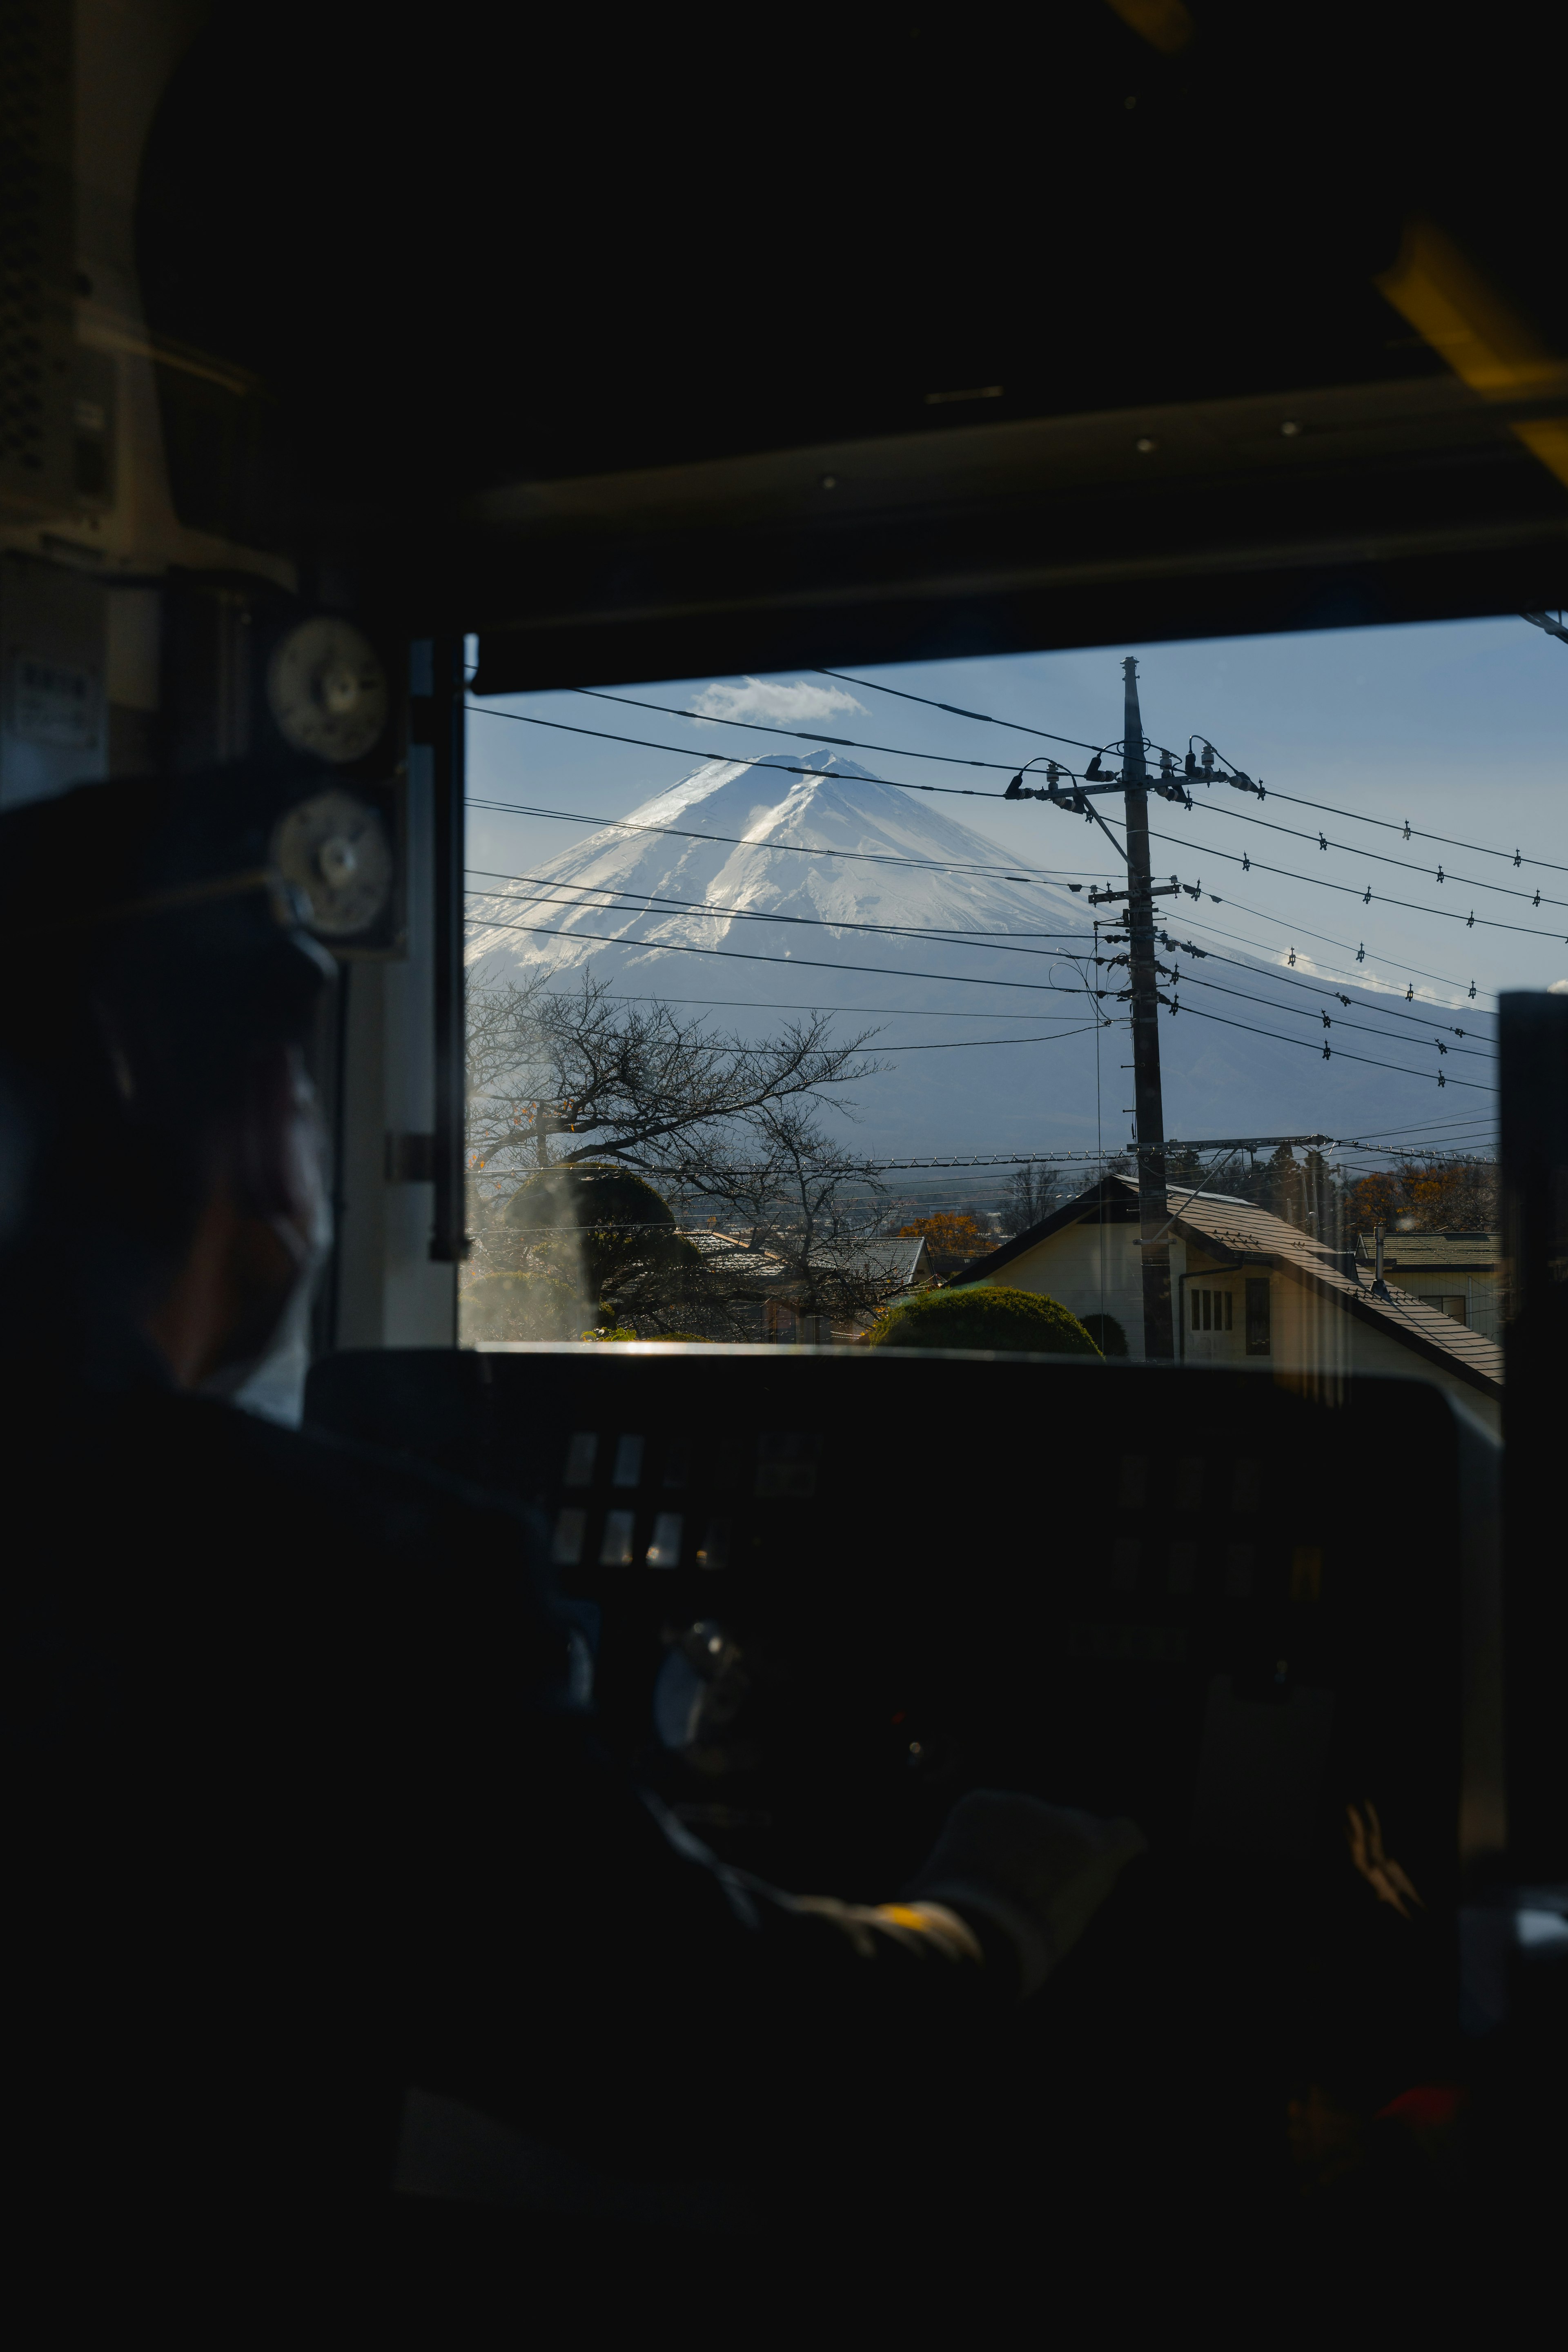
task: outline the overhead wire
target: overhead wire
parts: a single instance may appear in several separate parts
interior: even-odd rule
[[[619,885],[563,882],[558,890],[634,903],[650,912],[670,909],[665,919],[745,919],[942,940],[945,944],[973,946],[989,950],[1047,956],[1061,953],[1063,950],[1005,945],[1008,937],[1088,941],[1083,931],[1012,935],[946,927],[872,923],[849,918],[798,916],[774,910],[702,900],[680,899],[668,894],[637,891]],[[547,895],[558,888],[552,881],[546,886],[542,877],[514,876],[470,867],[467,872],[546,887],[547,896],[531,899],[513,893],[468,890],[468,898],[489,898],[502,904],[570,905],[574,898]],[[612,911],[611,908],[590,908],[589,911]]]
[[[673,917],[666,915],[663,919],[726,921],[751,919],[790,925],[798,924],[817,928],[936,940],[944,946],[970,947],[980,951],[1024,954],[1048,960],[1072,960],[1069,950],[1008,945],[1002,935],[951,932],[921,927],[869,924],[841,919],[791,916],[773,911],[675,898],[660,894],[627,891],[616,885],[561,885],[561,896],[531,898],[514,893],[469,893],[469,897],[504,905],[583,905],[590,912],[658,914],[665,909],[676,909]],[[1206,986],[1278,1012],[1313,1017],[1304,1010],[1251,992],[1225,988],[1222,983],[1205,980],[1199,974],[1168,974],[1178,981],[1184,976],[1192,984]],[[1338,1021],[1342,1027],[1358,1029],[1375,1036],[1388,1035],[1398,1043],[1397,1033],[1381,1030],[1344,1019],[1342,1013]],[[1439,1044],[1438,1051],[1477,1055],[1479,1049],[1459,1045],[1449,1047]],[[1104,960],[1095,954],[1094,961],[1111,968],[1127,962],[1125,955]],[[468,919],[477,929],[489,927],[492,919],[476,913]],[[1079,952],[1086,957],[1090,951],[1089,942],[1080,934],[1053,935],[1083,940]],[[494,874],[492,877],[533,884],[537,877]],[[600,902],[609,900],[622,903],[589,905],[584,897],[571,894],[592,891]],[[646,948],[661,942],[639,940],[622,942]],[[1218,959],[1237,969],[1246,969],[1226,957]],[[1326,1029],[1334,1025],[1329,1016],[1320,1013]],[[1333,994],[1343,1003],[1336,992],[1326,990],[1313,993]],[[1361,1008],[1381,1013],[1382,1007]],[[513,928],[496,923],[493,928]],[[1462,1038],[1463,1030],[1454,1032]]]
[[[1258,996],[1255,992],[1230,988],[1195,972],[1185,973],[1156,964],[1156,973],[1184,986],[1201,986],[1247,1002],[1266,1005],[1271,1012],[1310,1019],[1320,1018],[1325,1033],[1338,1027],[1399,1042],[1414,1043],[1397,1038],[1397,1033],[1371,1028],[1344,1017],[1343,1013],[1334,1016]],[[1495,1061],[1495,1054],[1486,1049],[1458,1045],[1449,1046],[1432,1039],[1442,1055],[1457,1055]]]
[[[1282,937],[1293,941],[1297,938],[1310,939],[1351,955],[1348,944],[1289,923],[1288,919],[1232,901],[1233,909],[1276,927]],[[1225,939],[1268,952],[1262,944],[1215,926],[1210,919],[1194,916],[1183,918],[1184,927],[1208,936]],[[1402,968],[1407,975],[1419,976],[1438,985],[1463,989],[1464,983],[1441,975],[1435,975],[1407,962]],[[1371,983],[1348,971],[1334,972],[1331,967],[1316,965],[1328,977],[1343,979],[1366,991]],[[1479,1006],[1472,1017],[1497,1018],[1494,1013]],[[1463,1005],[1440,1008],[1446,1010],[1463,1010]]]
[[[1375,895],[1381,903],[1445,919],[1463,921],[1468,929],[1483,928],[1568,942],[1568,935],[1477,915],[1473,908],[1464,917],[1456,909],[1433,908],[1423,902],[1405,901],[1386,894],[1373,894],[1369,886],[1364,892],[1351,885],[1336,883],[1325,877],[1306,875],[1206,845],[1196,845],[1198,854],[1214,856],[1248,871],[1257,870],[1361,899],[1363,904],[1372,904]],[[531,714],[496,711],[481,704],[470,706],[491,717],[659,751],[672,756],[710,761],[716,757],[707,747],[663,745],[606,730],[584,728]],[[1005,799],[1005,793],[979,792],[974,788],[925,784],[871,775],[852,778],[839,775],[831,778],[839,783],[871,782],[889,789],[956,796]],[[766,763],[780,772],[825,780],[830,772],[817,766],[770,761]],[[1148,836],[1192,850],[1195,846],[1190,838],[1164,834],[1151,826]],[[1268,823],[1252,818],[1248,812],[1225,811],[1240,821]],[[1110,828],[1119,820],[1102,817],[1097,810],[1090,813],[1094,820]],[[756,762],[721,761],[720,764],[752,765]]]
[[[481,703],[469,703],[468,708],[486,716],[647,749],[678,757],[745,767],[761,764],[754,761],[734,761],[709,747],[675,746],[543,718],[540,715],[495,710]],[[771,759],[765,763],[781,772],[841,782],[871,782],[900,790],[952,796],[1005,798],[1005,793],[865,775],[853,778],[835,775],[821,767]]]
[[[1440,885],[1455,881],[1468,887],[1523,899],[1534,906],[1568,906],[1568,899],[1543,898],[1539,887],[1532,896],[1530,891],[1445,871],[1440,859],[1436,869],[1376,851],[1360,849],[1351,844],[1330,840],[1319,828],[1315,833],[1265,819],[1253,811],[1206,799],[1189,805],[1209,815],[1217,815],[1316,844],[1321,852],[1331,851],[1433,877]]]
[[[1411,1070],[1407,1066],[1393,1065],[1344,1049],[1331,1049],[1324,1045],[1323,1058],[1340,1058],[1395,1071],[1400,1074],[1425,1079],[1434,1076],[1438,1086],[1458,1086],[1495,1094],[1499,1089],[1456,1076],[1450,1077],[1440,1070],[1436,1073]],[[1208,1013],[1197,1007],[1184,1007],[1183,1011],[1196,1018],[1218,1023],[1311,1051],[1316,1050],[1315,1041],[1289,1037],[1229,1017]]]
[[[1068,737],[1027,724],[977,712],[889,686],[879,681],[858,679],[817,666],[815,674],[834,678],[837,681],[912,702],[969,720],[994,725],[1041,739],[1094,751],[1103,750],[1103,746]]]
[[[806,958],[768,956],[747,950],[709,948],[681,943],[600,935],[544,926],[510,923],[489,923],[475,928],[512,931],[637,950],[644,953],[673,953],[757,961],[781,966],[788,961],[794,969],[823,969],[933,981],[944,985],[969,985],[1079,995],[1081,986],[945,973],[942,974]]]
[[[1354,1001],[1325,982],[1321,983],[1270,966],[1262,973],[1256,965],[1246,963],[1212,949],[1197,949],[1193,942],[1173,940],[1163,926],[1155,933],[1156,943],[1163,946],[1167,953],[1184,952],[1224,964],[1226,968],[1253,972],[1275,982],[1336,1001],[1348,1009]],[[1411,1025],[1428,1029],[1439,1025],[1394,1006],[1373,1005],[1359,1009],[1377,1012],[1384,1019],[1397,1019]],[[1451,1026],[1449,1033],[1462,1039],[1471,1033],[1458,1025]]]
[[[764,845],[769,854],[781,853],[959,875],[971,878],[1005,880],[1027,886],[1070,887],[1062,872],[1042,868],[1018,873],[1016,863],[993,866],[901,856],[893,853],[832,849],[814,845],[771,842]],[[467,804],[484,811],[626,832],[656,835],[735,846],[757,846],[742,836],[721,835],[700,828],[661,825],[473,796]],[[1352,955],[1348,944],[1252,907],[1228,901],[1239,913],[1278,928],[1283,937],[1311,939]],[[1196,916],[1185,918],[1186,927],[1247,945],[1258,945]],[[1448,975],[1436,975],[1406,961],[1401,968],[1435,984],[1463,990],[1466,984]],[[1077,870],[1090,881],[1114,878],[1085,869]],[[1355,975],[1346,972],[1334,975],[1355,981]]]
[[[1510,852],[1411,826],[1407,821],[1385,820],[1268,786],[1267,795],[1343,819],[1401,833],[1404,838],[1426,838],[1442,845],[1506,859],[1510,865],[1538,866],[1543,870],[1568,872],[1568,864],[1522,855],[1519,849]],[[992,715],[976,712],[874,681],[817,667],[816,674],[834,678],[840,683],[889,695],[960,717],[1088,750],[1101,751],[1105,748]],[[1147,748],[1162,751],[1167,748],[1145,739]],[[1205,736],[1199,739],[1213,746],[1211,739]]]
[[[1213,856],[1248,871],[1267,873],[1361,899],[1363,905],[1375,903],[1461,922],[1468,929],[1481,928],[1552,940],[1556,944],[1568,944],[1568,936],[1533,927],[1476,915],[1473,908],[1466,918],[1454,909],[1432,908],[1422,902],[1405,901],[1385,893],[1373,893],[1368,886],[1364,892],[1352,885],[1336,883],[1325,877],[1306,875],[1250,858],[1247,853],[1230,853],[1211,845],[1197,844],[1194,853],[1205,858]],[[1194,849],[1194,844],[1150,826],[1148,837]],[[1113,825],[1125,821],[1111,817],[1108,822]]]
[[[702,723],[764,733],[774,738],[805,740],[901,757],[910,757],[935,762],[1009,772],[1016,764],[1016,761],[988,761],[868,742],[830,734],[816,729],[792,728],[769,722],[749,721],[726,715],[677,709],[601,689],[576,688],[569,690],[591,698],[603,699],[622,706],[647,709]]]
[[[743,836],[728,836],[700,828],[657,824],[471,796],[466,803],[468,808],[626,832],[656,835],[782,853],[879,865],[1037,886],[1068,887],[1064,875],[1047,868],[1018,873],[1016,864],[999,858],[995,864],[965,864],[958,860],[904,856],[891,852],[854,851],[774,841],[760,843]],[[1071,869],[1089,882],[1108,881],[1115,878],[1094,869]]]
[[[921,937],[935,935],[922,927],[904,926],[878,926],[856,923],[833,924],[828,919],[770,915],[764,910],[731,908],[710,909],[695,902],[674,901],[659,898],[657,902],[683,908],[685,911],[721,919],[740,918],[780,920],[787,922],[819,922],[821,928],[851,929],[879,932],[887,935]],[[549,932],[547,927],[508,924],[490,924],[488,928],[529,930],[538,934],[595,939],[599,943],[637,947],[644,951],[689,952],[728,955],[734,959],[776,962],[787,961],[807,965],[808,960],[787,957],[784,959],[745,955],[742,950],[708,950],[679,946],[674,943],[621,940],[603,940],[596,935],[580,933]],[[591,736],[595,739],[626,742],[637,748],[650,748],[676,757],[710,757],[705,749],[694,752],[692,747],[648,744],[641,740],[615,734],[610,731],[574,727],[563,722],[546,720],[526,714],[491,712],[488,715],[523,719],[525,722],[546,726],[559,730]],[[1326,877],[1297,874],[1293,870],[1276,867],[1263,861],[1253,861],[1245,853],[1241,857],[1215,847],[1212,853],[1225,862],[1239,865],[1249,873],[1256,864],[1258,870],[1310,884],[1315,887],[1327,887],[1341,895],[1361,896],[1364,904],[1371,903],[1373,896],[1369,887],[1364,893],[1356,891],[1351,886],[1332,884]],[[994,877],[996,869],[975,866],[965,869],[953,862],[929,860],[908,860],[880,853],[870,853],[870,862],[894,864],[955,872],[964,871]],[[1012,726],[1015,722],[994,719],[988,715],[966,710],[958,706],[936,702],[934,698],[905,694],[901,698],[915,702],[921,702],[959,717],[981,722]],[[1478,918],[1472,908],[1466,921],[1468,928],[1475,928],[1479,921],[1482,928],[1503,929],[1532,936],[1556,938],[1557,934],[1546,932],[1536,927],[1507,923],[1485,917]],[[600,820],[620,829],[634,831],[666,832],[710,841],[726,837],[713,835],[705,830],[627,824],[624,821]],[[1398,907],[1403,910],[1433,914],[1447,919],[1462,919],[1456,910],[1428,907],[1416,902],[1409,902],[1384,897],[1381,902]],[[583,886],[595,890],[599,898],[618,897],[624,899],[635,897],[642,900],[645,908],[656,901],[656,894],[633,893],[605,886]],[[839,777],[838,782],[868,781],[896,789],[954,792],[959,788],[910,785],[900,781],[883,778],[849,779]],[[956,944],[996,945],[995,936],[973,933],[965,935],[955,931],[942,934],[945,940]],[[830,772],[817,766],[795,765],[780,761],[771,761],[780,772],[820,778]],[[1306,1041],[1257,1029],[1256,1025],[1228,1020],[1225,1024],[1250,1030],[1255,1034],[1268,1035],[1278,1042],[1304,1045]],[[1400,1066],[1372,1062],[1372,1058],[1353,1054],[1341,1047],[1342,1057],[1368,1063],[1372,1066],[1398,1070],[1405,1075],[1424,1076]],[[1077,744],[1078,739],[1068,739],[1043,730],[1026,728],[1019,725],[1016,730],[1037,735],[1046,740]],[[1005,877],[1023,883],[1053,880],[1058,878],[1047,873],[1009,874]],[[1276,1012],[1294,1012],[1297,1008],[1272,1003],[1268,999],[1248,997],[1248,1001],[1257,1002]],[[518,814],[536,814],[513,803],[478,803]],[[1188,1011],[1195,1017],[1224,1021],[1226,1017],[1204,1013],[1201,1008],[1189,1005]],[[1287,928],[1279,918],[1272,918],[1254,909],[1244,909],[1258,920],[1280,923],[1281,928]],[[868,685],[871,682],[854,679],[845,674],[823,672],[850,685]],[[1152,837],[1174,843],[1179,846],[1192,846],[1190,842],[1183,843],[1178,836],[1154,833]],[[814,730],[809,740],[826,742],[836,740],[848,744],[849,739],[834,739]],[[957,977],[953,975],[900,974],[896,976],[921,977],[938,981]],[[1250,820],[1259,822],[1269,829],[1284,833],[1294,833],[1295,829],[1271,825],[1268,820]],[[1411,861],[1385,859],[1381,861],[1400,865],[1410,870],[1426,870],[1415,867]],[[812,963],[808,968],[831,968],[853,970],[874,968],[838,965],[826,966]],[[971,984],[1003,986],[1029,984],[1001,982],[977,982]],[[1045,949],[1031,950],[1010,947],[1004,951],[1046,953]],[[1247,992],[1222,989],[1221,992],[1247,998]],[[540,814],[558,815],[570,818],[570,813],[538,811]],[[966,792],[960,796],[1004,797],[996,794],[984,794]],[[799,848],[805,845],[768,844],[768,847]],[[1189,886],[1190,895],[1198,896],[1200,886]],[[1439,981],[1439,984],[1458,987],[1460,983],[1451,981]],[[827,852],[831,855],[856,856],[857,853]],[[1473,1083],[1456,1078],[1447,1083],[1461,1085]],[[1220,982],[1203,982],[1198,983],[1220,989]],[[633,698],[605,696],[600,698],[617,700]],[[1342,1025],[1361,1028],[1362,1024],[1342,1022]],[[1244,812],[1227,812],[1226,813],[1243,818]],[[770,732],[782,731],[769,728],[755,730]],[[1479,884],[1473,887],[1490,888],[1497,886]],[[1373,1030],[1365,1034],[1376,1035],[1385,1034]],[[900,689],[881,689],[890,693],[900,693]],[[1380,1008],[1370,1006],[1363,1009],[1375,1012]],[[1206,854],[1212,845],[1202,845]],[[577,822],[592,822],[578,816]],[[1198,979],[1198,975],[1188,975],[1190,980]],[[1334,847],[1342,849],[1345,845],[1335,844]],[[508,894],[491,894],[502,897],[504,900]],[[663,706],[647,705],[642,707],[659,708]],[[708,714],[689,714],[705,718]],[[1434,980],[1438,976],[1423,974]],[[1507,895],[1524,895],[1510,891]],[[1215,903],[1220,903],[1211,892]],[[1229,963],[1236,960],[1222,959]],[[1440,1048],[1445,1054],[1451,1049]],[[1095,748],[1084,744],[1081,748]],[[868,853],[858,853],[864,858]],[[1212,928],[1200,925],[1194,928]],[[484,709],[483,705],[473,706]],[[735,724],[750,725],[742,721]]]

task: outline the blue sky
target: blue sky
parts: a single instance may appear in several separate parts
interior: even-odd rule
[[[723,716],[810,728],[893,750],[850,754],[882,777],[1003,788],[1013,761],[1050,744],[901,701],[874,688],[890,686],[1094,743],[1121,735],[1122,655],[1138,654],[1145,732],[1180,751],[1195,733],[1270,788],[1265,803],[1222,786],[1199,793],[1195,812],[1152,802],[1155,870],[1203,883],[1203,902],[1178,901],[1182,936],[1331,978],[1453,1009],[1475,1044],[1488,1039],[1498,991],[1568,982],[1568,903],[1540,908],[1478,887],[1486,882],[1568,901],[1568,647],[1518,618],[1100,649],[860,669],[848,688],[807,670],[772,677],[612,683],[611,691],[714,715],[711,725],[622,708],[571,692],[505,698],[478,708],[468,729],[471,797],[528,803],[596,820],[620,817],[708,758],[787,753],[791,741],[724,726]],[[969,824],[1019,865],[1115,880],[1113,851],[1099,830],[1040,803],[945,797],[921,803]],[[473,809],[468,849],[472,866],[525,877],[589,828]],[[1262,1045],[1268,1084],[1278,1059],[1293,1125],[1322,1123],[1310,1059]],[[1465,1149],[1485,1148],[1490,1134],[1490,1097],[1450,1092],[1431,1115]],[[681,747],[668,753],[508,720],[507,712]],[[957,1118],[935,1074],[955,1070],[943,1055],[930,1065],[931,1143]],[[750,999],[747,986],[710,981],[671,979],[672,997]],[[900,754],[931,751],[1005,762],[999,771],[946,770]],[[1425,873],[1376,863],[1373,852],[1410,860]],[[1451,840],[1404,841],[1404,824]],[[967,991],[953,990],[955,1014],[974,1011]],[[824,972],[820,1002],[846,1001]],[[1510,863],[1514,850],[1564,869]],[[1264,830],[1264,824],[1298,827],[1305,839]]]
[[[1568,647],[1515,617],[1488,621],[1123,647],[861,669],[858,677],[1097,742],[1121,733],[1121,655],[1138,653],[1146,732],[1181,750],[1194,731],[1277,792],[1568,866]],[[1216,786],[1193,814],[1154,803],[1155,866],[1205,884],[1204,924],[1271,954],[1405,988],[1431,1002],[1464,1003],[1474,980],[1478,1011],[1500,987],[1543,987],[1568,975],[1568,908],[1534,909],[1469,885],[1492,881],[1568,900],[1568,877],[1384,832],[1271,796],[1265,804]],[[621,816],[708,755],[788,748],[721,725],[700,726],[560,693],[496,698],[469,723],[469,790],[474,798],[523,801],[599,818]],[[654,681],[615,688],[655,701],[811,726],[879,744],[1004,761],[1030,750],[1029,739],[795,671],[773,679]],[[945,798],[938,804],[1021,859],[1073,873],[1111,872],[1105,837],[1048,807]],[[469,852],[475,865],[523,874],[583,834],[579,826],[473,812]],[[671,755],[503,721],[505,710],[689,747]],[[937,769],[890,752],[865,761],[882,774],[1001,788],[1006,775]],[[1261,831],[1252,817],[1324,831],[1350,853]],[[1437,865],[1456,882],[1374,864],[1372,850]],[[1244,874],[1222,854],[1242,854],[1307,877]],[[1513,934],[1446,918],[1475,912],[1530,927]],[[1406,898],[1442,912],[1407,912],[1386,902]]]

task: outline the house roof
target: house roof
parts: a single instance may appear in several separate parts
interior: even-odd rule
[[[814,1267],[889,1281],[907,1287],[929,1263],[925,1236],[885,1238],[852,1235],[821,1241],[811,1254],[809,1264]],[[742,1234],[698,1227],[684,1234],[711,1266],[761,1283],[784,1284],[798,1272],[780,1253]]]
[[[1269,1263],[1322,1295],[1336,1297],[1349,1313],[1388,1334],[1468,1384],[1495,1397],[1502,1393],[1502,1349],[1422,1299],[1386,1282],[1387,1298],[1373,1297],[1370,1282],[1351,1254],[1333,1251],[1278,1216],[1251,1203],[1215,1194],[1188,1194],[1170,1187],[1176,1209],[1170,1230],[1192,1245],[1237,1265]],[[966,1267],[953,1281],[960,1286],[994,1279],[1005,1265],[1072,1224],[1089,1221],[1103,1204],[1118,1223],[1126,1222],[1138,1199],[1134,1181],[1109,1174],[1089,1191]]]
[[[1384,1231],[1384,1267],[1419,1271],[1492,1271],[1501,1256],[1501,1234],[1483,1233],[1400,1233]],[[1375,1265],[1375,1236],[1368,1232],[1357,1234],[1356,1254],[1359,1264]]]

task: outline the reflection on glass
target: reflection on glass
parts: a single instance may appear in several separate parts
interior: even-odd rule
[[[617,1488],[634,1488],[640,1483],[645,1440],[641,1434],[622,1434],[617,1441],[611,1483]]]
[[[696,1555],[696,1564],[700,1570],[720,1570],[727,1567],[730,1559],[731,1527],[727,1518],[713,1518],[709,1523],[704,1539]]]
[[[1290,1581],[1290,1598],[1294,1602],[1315,1603],[1321,1598],[1322,1554],[1321,1549],[1313,1547],[1296,1547],[1292,1554]]]
[[[667,1490],[679,1490],[686,1486],[688,1475],[688,1448],[684,1440],[676,1438],[671,1440],[667,1450],[662,1483]]]
[[[581,1563],[587,1515],[582,1508],[564,1507],[557,1513],[551,1558],[557,1567],[576,1567]]]
[[[672,1569],[679,1565],[684,1518],[678,1513],[660,1513],[656,1517],[652,1538],[646,1556],[647,1567],[655,1569]]]
[[[567,1486],[585,1486],[592,1482],[597,1449],[597,1437],[593,1432],[575,1432],[568,1439],[562,1483]]]
[[[1228,1598],[1245,1601],[1250,1597],[1252,1586],[1254,1550],[1252,1546],[1237,1544],[1226,1548],[1226,1591]]]
[[[759,1437],[754,1491],[759,1497],[805,1499],[816,1495],[818,1462],[823,1442],[819,1433],[769,1431]]]
[[[603,1567],[624,1567],[632,1565],[635,1514],[628,1510],[616,1510],[607,1513],[599,1555],[599,1565]]]

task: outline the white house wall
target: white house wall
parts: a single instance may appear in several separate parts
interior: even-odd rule
[[[1139,1252],[1132,1246],[1139,1229],[1132,1223],[1077,1223],[1010,1261],[990,1286],[1015,1287],[1054,1298],[1079,1318],[1102,1312],[1115,1318],[1126,1334],[1130,1357],[1143,1356],[1142,1307]]]
[[[1173,1234],[1171,1247],[1173,1307],[1180,1304],[1185,1327],[1177,1345],[1184,1361],[1219,1363],[1267,1372],[1310,1373],[1330,1378],[1352,1372],[1426,1380],[1452,1395],[1494,1431],[1500,1431],[1500,1402],[1384,1330],[1275,1268],[1215,1266]],[[1101,1311],[1101,1248],[1104,1252],[1103,1307],[1123,1326],[1131,1359],[1144,1357],[1140,1258],[1135,1224],[1080,1223],[1063,1229],[1016,1257],[998,1272],[995,1286],[1016,1287],[1052,1297],[1079,1318]],[[1246,1281],[1267,1273],[1270,1287],[1270,1353],[1266,1359],[1246,1355]],[[1190,1294],[1205,1288],[1235,1293],[1231,1330],[1192,1331]]]

